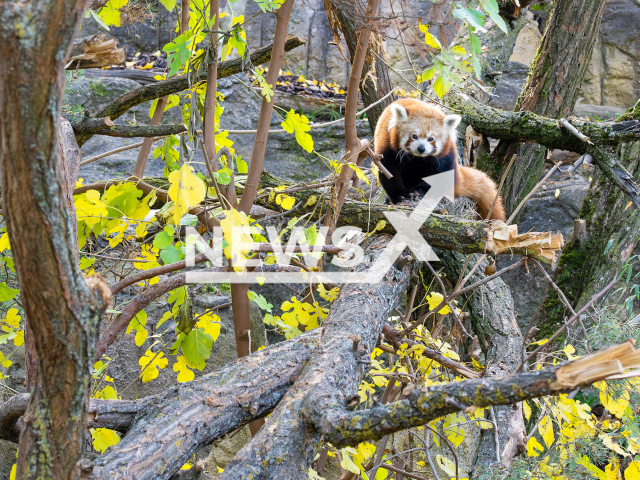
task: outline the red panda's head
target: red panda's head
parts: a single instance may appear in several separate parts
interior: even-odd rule
[[[401,100],[390,105],[391,117],[388,126],[389,132],[395,127],[395,137],[391,142],[394,147],[412,155],[421,157],[432,156],[439,156],[451,138],[455,143],[456,137],[456,128],[461,120],[460,115],[445,115],[438,107],[415,100]]]

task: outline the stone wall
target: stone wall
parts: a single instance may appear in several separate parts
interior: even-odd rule
[[[639,98],[640,91],[640,8],[636,0],[610,0],[605,7],[600,33],[582,89],[583,103],[628,108]],[[286,57],[286,68],[310,78],[324,79],[346,85],[349,72],[348,64],[333,41],[333,35],[327,19],[323,0],[298,0],[292,14],[288,32],[307,39],[307,45],[291,52]],[[129,52],[156,52],[173,36],[175,14],[158,5],[156,17],[147,24],[135,24],[111,30]],[[431,31],[444,42],[450,41],[454,34],[447,5],[415,0],[395,0],[391,2],[382,2],[380,17],[391,18],[404,13],[411,18],[431,25]],[[415,80],[395,22],[385,22],[385,44],[388,64],[406,78]],[[249,48],[254,49],[271,42],[275,23],[275,16],[260,14],[246,24]],[[541,34],[536,33],[532,23],[520,33],[512,61],[528,65],[534,57]],[[415,50],[418,42],[407,30],[401,34],[416,69],[424,68],[429,57],[425,50]],[[244,15],[246,20],[259,12],[259,5],[254,0],[238,0],[230,5],[235,16]],[[87,35],[97,32],[97,23],[90,18],[85,20],[82,34]],[[539,32],[543,32],[548,16],[547,12],[535,11]],[[392,83],[410,88],[398,74],[391,72]],[[223,25],[230,17],[222,18]],[[343,47],[346,56],[349,52]]]

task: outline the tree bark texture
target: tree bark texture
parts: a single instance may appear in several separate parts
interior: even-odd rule
[[[73,241],[75,220],[71,215],[66,200],[59,138],[65,59],[83,15],[85,3],[73,0],[44,0],[36,2],[5,2],[0,7],[0,137],[0,153],[4,214],[21,291],[21,300],[38,355],[38,373],[21,433],[17,473],[18,478],[76,479],[79,474],[77,463],[82,456],[90,374],[100,318],[110,299],[110,291],[104,282],[97,277],[85,279],[77,264],[77,247]]]
[[[496,278],[466,295],[459,302],[470,312],[470,321],[479,341],[480,346],[484,353],[487,369],[483,377],[501,377],[513,374],[523,359],[522,336],[517,323],[515,309],[510,290],[501,278]],[[489,465],[497,462],[498,458],[502,461],[511,460],[521,452],[525,445],[526,436],[521,403],[495,408],[495,413],[500,451],[496,453],[495,433],[494,429],[482,430],[475,468],[477,474]],[[465,262],[464,256],[456,252],[438,252],[446,277],[454,282],[461,275],[461,267]],[[484,260],[468,282],[473,283],[486,277],[484,270],[488,262]],[[480,256],[473,254],[467,270],[471,269]],[[469,271],[464,271],[465,277]]]
[[[537,114],[556,119],[568,116],[572,112],[583,77],[589,64],[594,44],[599,30],[601,18],[606,0],[556,0],[528,80],[523,88],[516,105],[516,111],[530,111]],[[544,164],[544,149],[536,145],[519,146],[517,143],[502,141],[490,158],[482,157],[478,160],[478,167],[490,174],[496,181],[500,180],[510,161],[513,154],[518,154],[518,159],[507,174],[502,193],[506,211],[510,214],[520,202],[539,180]]]
[[[237,480],[242,478],[265,479],[306,479],[307,472],[322,439],[322,433],[316,427],[329,406],[344,405],[346,400],[356,392],[361,379],[367,373],[363,361],[369,362],[371,352],[377,343],[389,313],[406,290],[416,264],[408,257],[402,266],[393,266],[382,281],[376,285],[360,284],[343,284],[339,297],[334,302],[321,330],[320,344],[305,366],[299,378],[255,437],[236,456],[223,472],[221,479]],[[366,259],[357,269],[368,268],[379,253],[387,245],[388,237],[379,237],[368,247]]]

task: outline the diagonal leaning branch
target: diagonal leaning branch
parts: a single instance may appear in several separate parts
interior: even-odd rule
[[[413,390],[403,400],[361,411],[349,411],[343,407],[310,411],[308,421],[314,424],[326,441],[339,448],[356,445],[366,440],[377,440],[385,435],[409,428],[422,425],[448,414],[473,406],[482,407],[514,404],[528,399],[569,392],[579,386],[588,385],[599,380],[624,377],[624,369],[640,367],[640,352],[634,349],[635,342],[631,340],[627,342],[565,364],[541,370],[516,374],[500,378],[490,377],[454,382]],[[640,372],[636,370],[627,376],[638,376]]]
[[[595,162],[610,180],[623,191],[636,206],[640,209],[640,193],[634,183],[633,177],[621,164],[611,147],[622,143],[640,140],[640,121],[631,119],[616,123],[598,123],[579,121],[572,122],[572,126],[589,139],[591,143],[582,140],[556,120],[541,116],[528,111],[511,112],[497,109],[483,105],[459,93],[451,96],[451,106],[460,112],[464,121],[470,124],[478,132],[490,137],[505,140],[525,142],[535,142],[548,148],[568,150],[583,154],[587,153],[591,154]]]
[[[206,81],[208,71],[204,69],[195,79],[189,79],[187,75],[182,75],[177,77],[140,87],[124,94],[110,103],[92,117],[81,120],[73,124],[74,128],[82,128],[83,123],[93,121],[98,118],[109,117],[112,121],[118,118],[131,108],[148,101],[185,90],[198,83]],[[246,61],[240,58],[233,60],[218,63],[218,78],[222,78],[245,71]],[[257,65],[268,62],[271,57],[272,45],[270,44],[253,52],[250,57],[250,63]],[[285,41],[285,52],[305,44],[305,40],[289,34]],[[92,134],[76,134],[78,145],[81,146],[90,138]]]

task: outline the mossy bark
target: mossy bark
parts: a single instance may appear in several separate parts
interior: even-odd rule
[[[588,193],[583,203],[580,218],[586,220],[587,238],[581,242],[574,240],[565,247],[559,260],[558,271],[556,282],[576,310],[580,307],[605,286],[619,273],[640,239],[640,212],[635,206],[631,205],[624,193],[607,178],[600,169],[595,174]],[[555,291],[550,290],[542,308],[539,337],[544,338],[554,333],[564,319],[566,312]],[[620,144],[616,151],[622,164],[632,174],[636,183],[640,178],[640,142]]]
[[[528,80],[523,88],[516,105],[518,111],[528,111],[548,117],[558,119],[569,115],[573,109],[582,80],[589,64],[594,44],[598,33],[603,10],[606,0],[556,0]],[[479,159],[478,167],[490,173],[497,182],[502,177],[513,155],[517,154],[518,158],[507,174],[502,193],[506,210],[509,214],[530,191],[539,179],[543,169],[545,148],[531,144],[520,145],[510,141],[501,141],[490,158]]]

